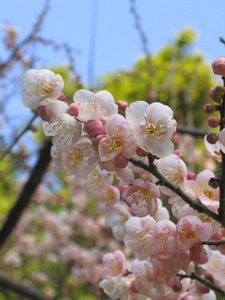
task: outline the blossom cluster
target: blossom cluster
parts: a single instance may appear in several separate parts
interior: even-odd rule
[[[174,151],[173,136],[176,131],[176,125],[171,108],[158,102],[149,104],[144,101],[137,101],[130,104],[119,100],[116,104],[112,95],[107,91],[100,91],[95,94],[87,90],[79,90],[75,92],[72,103],[68,104],[67,100],[62,91],[64,84],[61,77],[48,70],[27,70],[24,79],[23,103],[27,107],[38,110],[43,121],[43,130],[45,135],[52,138],[53,145],[51,152],[55,169],[64,169],[68,176],[72,176],[77,184],[87,189],[89,193],[98,198],[97,210],[101,214],[106,214],[106,225],[110,227],[115,238],[123,242],[136,259],[126,261],[124,252],[117,250],[103,256],[102,280],[99,285],[111,299],[180,299],[216,299],[215,293],[202,284],[187,278],[180,280],[179,275],[189,275],[196,270],[196,264],[201,265],[201,270],[221,287],[225,287],[224,277],[224,268],[217,268],[216,272],[213,267],[223,260],[222,250],[214,251],[201,243],[211,240],[218,241],[222,239],[224,230],[220,223],[208,216],[193,209],[177,194],[159,183],[157,178],[131,163],[129,159],[134,158],[148,164],[148,156],[154,157],[154,165],[161,175],[177,189],[182,189],[195,203],[199,202],[210,211],[217,213],[219,206],[219,188],[210,186],[209,182],[216,175],[208,170],[204,170],[195,176],[193,172],[189,172],[180,151]],[[161,199],[167,199],[171,207],[172,221],[168,209],[164,207]],[[223,130],[220,135],[218,154],[223,150]],[[118,113],[118,107],[124,112],[124,116]]]

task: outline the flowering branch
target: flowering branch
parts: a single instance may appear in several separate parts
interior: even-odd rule
[[[28,205],[34,192],[41,181],[51,159],[50,155],[51,141],[46,141],[40,153],[39,159],[37,163],[33,169],[29,179],[24,186],[20,194],[18,199],[13,207],[12,207],[2,228],[0,231],[0,247],[2,246],[16,225],[23,211]]]
[[[225,178],[225,154],[221,151],[220,150],[222,160],[220,166],[220,180],[219,184],[220,192],[220,203],[218,212],[221,219],[221,220],[225,221],[225,184],[224,186]],[[222,131],[223,130],[225,126],[224,126],[223,122],[225,115],[225,95],[223,96],[222,105],[220,109],[220,121],[221,119],[220,131]],[[225,77],[222,77],[224,84],[225,87]]]
[[[15,139],[10,146],[0,157],[0,161],[8,154],[9,154],[11,150],[13,147],[24,134],[29,130],[31,125],[37,116],[38,115],[34,115],[31,119],[27,125],[23,130]]]
[[[27,298],[29,298],[35,300],[49,300],[53,299],[49,297],[44,294],[40,291],[38,290],[34,287],[30,285],[24,284],[23,282],[16,280],[12,278],[6,274],[4,272],[0,271],[0,287],[6,289],[13,291]]]
[[[199,201],[195,201],[190,197],[182,190],[178,187],[175,186],[170,182],[159,172],[157,168],[154,164],[153,161],[154,161],[153,157],[149,155],[149,166],[144,163],[138,159],[132,158],[130,160],[134,165],[139,167],[147,171],[153,175],[159,180],[159,184],[168,188],[179,196],[194,209],[198,211],[199,213],[203,213],[209,216],[215,220],[219,222],[224,226],[225,226],[225,221],[220,219],[219,215],[216,214],[210,210],[203,204]]]
[[[200,276],[195,273],[192,273],[190,276],[181,274],[177,274],[175,275],[183,279],[184,278],[189,278],[193,280],[196,280],[200,282],[211,289],[217,292],[223,296],[225,296],[225,290],[222,289],[216,285],[209,281],[205,279],[204,279]]]

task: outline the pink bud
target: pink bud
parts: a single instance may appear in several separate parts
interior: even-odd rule
[[[207,122],[210,127],[216,128],[218,125],[219,127],[220,121],[216,116],[212,116],[208,118]]]
[[[114,159],[114,161],[115,165],[121,168],[125,168],[127,165],[129,161],[128,158],[125,157],[121,154],[117,155]]]
[[[43,121],[51,122],[49,121],[51,121],[51,117],[48,116],[46,110],[46,106],[42,106],[40,107],[38,113],[39,111],[39,115]]]
[[[208,135],[207,133],[206,139],[210,144],[214,144],[218,141],[219,137],[220,136],[216,133],[209,133]]]
[[[118,102],[116,103],[120,109],[121,109],[125,110],[129,105],[127,101],[119,100],[120,101],[116,101]]]
[[[212,88],[209,93],[210,98],[215,102],[220,103],[222,98],[225,93],[225,88],[221,86],[217,86],[217,87]]]
[[[213,61],[212,65],[212,69],[214,73],[215,74],[225,76],[225,58],[224,56],[220,56],[222,57],[219,57],[215,60]]]
[[[208,114],[210,114],[216,111],[216,108],[214,104],[208,103],[210,104],[206,104],[203,109],[204,112]]]
[[[187,179],[192,180],[195,178],[195,173],[193,171],[189,171],[191,172],[188,172],[187,177]]]
[[[73,103],[69,105],[67,112],[69,114],[72,116],[78,116],[79,110],[79,103]]]
[[[137,147],[136,152],[138,156],[146,156],[149,154],[147,152],[138,146]]]
[[[182,152],[179,150],[175,150],[174,153],[176,155],[180,158],[182,158]]]
[[[90,137],[96,137],[96,136],[104,133],[104,127],[103,122],[99,119],[94,119],[96,120],[91,120],[86,123],[85,128],[85,129],[87,133]]]
[[[178,282],[180,281],[176,282],[176,284],[172,286],[172,290],[176,293],[177,293],[181,292],[182,288],[182,286],[180,282]]]
[[[61,92],[59,99],[59,100],[67,103],[65,95]]]
[[[107,135],[103,134],[100,134],[102,135],[98,135],[94,138],[93,143],[93,144],[96,148],[97,150],[98,148],[98,146],[102,138],[103,138]]]

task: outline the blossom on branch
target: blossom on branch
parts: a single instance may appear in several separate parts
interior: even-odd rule
[[[52,71],[45,69],[38,70],[32,69],[26,72],[23,80],[25,89],[23,93],[23,105],[32,109],[40,107],[40,102],[45,99],[49,98],[50,99],[58,99],[62,90],[64,86],[64,83],[62,78],[59,74],[55,75]]]
[[[173,112],[170,107],[167,106],[160,103],[153,103],[149,105],[147,102],[141,101],[136,101],[126,108],[126,117],[131,131],[133,135],[138,146],[144,150],[156,156],[161,158],[169,155],[174,151],[174,146],[171,139],[176,129],[177,124],[173,118]]]

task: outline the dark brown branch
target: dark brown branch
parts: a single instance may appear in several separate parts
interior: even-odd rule
[[[12,278],[6,274],[4,272],[0,271],[0,287],[14,292],[28,298],[35,300],[52,300],[52,298],[50,298],[40,291],[34,287],[30,285],[24,284],[23,282],[16,280]]]
[[[187,275],[177,274],[175,275],[183,279],[184,278],[189,278],[193,280],[196,280],[200,282],[211,289],[217,292],[223,296],[225,296],[225,290],[221,289],[220,287],[209,281],[203,278],[195,273],[193,273],[189,276]]]
[[[37,116],[38,115],[34,115],[29,122],[22,132],[18,135],[10,146],[0,157],[0,161],[8,154],[9,154],[11,150],[13,147],[24,134],[30,129],[31,125]]]
[[[37,187],[39,185],[51,159],[50,155],[51,141],[46,141],[40,153],[38,161],[33,169],[31,174],[28,180],[24,186],[16,202],[10,211],[4,224],[0,232],[0,247],[2,246],[15,227],[24,209],[27,207],[31,200],[31,198]]]
[[[159,184],[168,188],[179,196],[194,209],[198,211],[199,213],[203,213],[209,216],[220,223],[224,226],[225,226],[225,221],[222,221],[218,214],[215,213],[209,209],[202,203],[198,201],[195,201],[190,197],[181,189],[180,188],[175,186],[170,182],[159,172],[157,168],[154,164],[153,162],[154,160],[150,154],[149,157],[149,166],[144,163],[138,159],[132,158],[130,160],[134,165],[139,167],[147,171],[152,174],[159,180]]]
[[[188,134],[194,137],[203,137],[209,133],[210,132],[198,129],[185,127],[177,127],[177,132],[183,134]]]
[[[201,242],[202,245],[216,246],[217,247],[221,245],[225,245],[225,240],[221,240],[219,241],[209,241]]]

